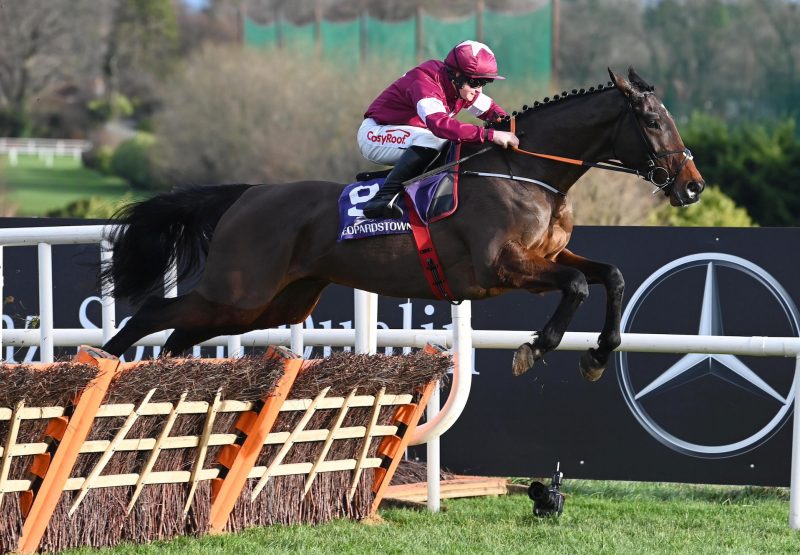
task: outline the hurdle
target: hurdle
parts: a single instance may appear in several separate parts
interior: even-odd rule
[[[184,535],[220,534],[256,525],[324,522],[340,516],[363,520],[373,517],[432,394],[451,363],[438,347],[430,346],[424,351],[401,357],[378,357],[339,353],[327,359],[304,360],[283,347],[270,347],[264,357],[237,359],[168,359],[127,363],[89,346],[81,348],[73,363],[0,366],[12,390],[27,381],[33,387],[55,370],[50,384],[67,381],[77,391],[61,395],[58,405],[38,406],[33,398],[11,402],[7,393],[0,410],[0,552],[33,553],[40,549],[57,551],[82,545],[113,545],[122,541],[148,541]]]
[[[358,297],[370,293],[356,292],[355,329],[303,329],[299,326],[283,329],[258,330],[235,337],[220,337],[204,342],[204,346],[229,346],[229,356],[238,356],[242,344],[257,346],[282,345],[298,349],[305,345],[340,347],[352,346],[358,342],[360,352],[374,352],[377,347],[409,347],[422,348],[431,341],[452,349],[457,342],[456,330],[465,341],[472,341],[471,349],[512,349],[535,338],[535,334],[523,331],[493,330],[473,330],[467,318],[464,325],[454,326],[454,330],[401,330],[377,329],[372,315],[376,314],[377,297]],[[54,329],[52,325],[52,282],[51,245],[101,243],[108,229],[102,226],[66,226],[0,230],[0,267],[4,247],[19,246],[38,246],[40,268],[39,279],[41,326],[37,329],[0,330],[0,345],[27,346],[40,345],[43,360],[52,360],[53,346],[74,346],[82,343],[102,344],[116,332],[114,300],[105,289],[102,293],[102,329]],[[622,333],[619,351],[634,352],[729,354],[737,355],[791,357],[797,359],[792,395],[795,400],[800,398],[800,338],[674,335]],[[472,371],[470,356],[457,356],[454,374],[460,381],[458,388],[453,387],[444,409],[434,418],[439,422],[454,422],[468,399]],[[795,410],[793,427],[789,523],[793,529],[800,529],[800,412]],[[598,333],[566,332],[557,350],[582,351],[596,346]],[[413,446],[430,438],[429,448],[435,449],[435,435],[430,422],[419,427],[410,441]],[[161,346],[165,340],[165,334],[160,332],[143,338],[137,346]],[[438,478],[432,475],[428,485],[434,488]],[[435,394],[428,409],[435,412]],[[440,425],[435,432],[443,433],[447,426]],[[428,453],[429,460],[436,461],[436,453]],[[108,258],[110,253],[103,250],[101,256]],[[468,301],[461,305],[466,310]],[[429,499],[439,496],[428,494]]]

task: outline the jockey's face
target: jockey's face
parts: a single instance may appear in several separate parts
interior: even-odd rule
[[[482,93],[482,86],[474,87],[470,86],[469,82],[465,82],[459,90],[459,94],[462,99],[468,102],[472,102],[478,94]]]

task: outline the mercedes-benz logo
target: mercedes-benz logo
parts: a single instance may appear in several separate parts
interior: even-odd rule
[[[643,387],[641,378],[637,384],[632,378],[638,372],[629,362],[628,352],[616,352],[618,380],[625,400],[636,419],[654,438],[671,449],[689,455],[706,458],[722,458],[744,453],[763,443],[781,428],[790,415],[794,399],[792,382],[783,394],[777,391],[755,371],[736,356],[723,354],[686,354],[669,367],[655,370],[656,377],[652,379],[653,368],[649,368],[651,375]],[[777,409],[766,424],[748,437],[731,441],[729,430],[725,442],[708,445],[683,439],[665,429],[667,422],[658,423],[644,406],[666,391],[678,392],[691,398],[692,382],[709,376],[737,386],[752,396],[766,397]],[[622,316],[621,332],[631,332],[638,313],[648,298],[657,288],[681,272],[691,268],[705,268],[705,281],[696,285],[702,289],[698,335],[724,335],[717,268],[726,268],[742,274],[749,285],[753,281],[777,302],[794,336],[800,335],[798,311],[791,297],[775,278],[762,268],[743,258],[721,253],[700,253],[677,259],[658,269],[635,291]],[[680,300],[676,298],[670,310],[680,310]]]

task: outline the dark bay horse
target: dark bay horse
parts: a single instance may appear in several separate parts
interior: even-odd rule
[[[334,283],[396,297],[434,298],[420,266],[414,242],[409,235],[392,235],[337,243],[337,200],[344,185],[317,180],[276,185],[222,185],[175,190],[129,206],[114,223],[126,224],[112,236],[113,264],[104,268],[101,277],[114,282],[115,296],[144,302],[131,319],[103,348],[119,356],[141,337],[159,330],[174,328],[163,350],[177,354],[210,337],[303,322],[316,305],[325,286]],[[480,300],[517,288],[532,292],[561,291],[562,298],[554,314],[534,340],[517,348],[512,370],[519,375],[558,345],[574,313],[588,294],[589,284],[603,284],[607,294],[607,311],[597,348],[588,350],[580,359],[580,370],[589,381],[598,379],[620,340],[619,327],[624,284],[621,272],[616,267],[581,257],[566,249],[573,227],[571,205],[565,193],[591,166],[569,164],[494,148],[461,164],[458,211],[452,216],[431,225],[430,231],[455,298]],[[650,86],[631,69],[627,79],[608,70],[614,84],[558,97],[517,114],[515,123],[521,149],[595,163],[611,161],[656,183],[676,207],[697,202],[705,185],[669,114]],[[163,284],[165,270],[177,257],[181,279],[204,264],[203,274],[194,290],[173,299],[155,294]],[[464,145],[462,156],[476,151],[484,145]],[[506,175],[502,177],[470,176],[469,171]],[[555,192],[523,179],[534,179],[551,185]],[[508,130],[509,120],[498,125]]]

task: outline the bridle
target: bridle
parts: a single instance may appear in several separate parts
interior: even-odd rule
[[[637,118],[631,102],[626,98],[625,113],[620,115],[617,119],[611,140],[613,153],[616,160],[595,163],[582,160],[524,150],[517,147],[512,147],[514,152],[531,156],[574,165],[597,168],[606,170],[632,174],[648,181],[656,187],[654,193],[660,191],[669,196],[678,176],[689,161],[693,159],[691,151],[685,147],[681,150],[675,150],[656,152],[643,130]],[[616,143],[623,122],[633,116],[634,126],[638,131],[647,159],[647,169],[643,170],[628,167],[620,161],[616,151]],[[683,157],[676,171],[671,173],[668,169],[657,162],[661,159],[675,155],[682,155]],[[516,135],[516,114],[510,117],[510,131]],[[644,95],[651,94],[645,91]]]
[[[619,160],[616,151],[616,139],[623,120],[632,117],[637,131],[645,148],[647,159],[647,169],[644,174],[638,171],[634,172],[640,177],[652,183],[656,188],[653,192],[663,191],[668,196],[678,176],[684,168],[693,157],[691,151],[685,147],[681,150],[676,150],[657,152],[653,148],[636,116],[635,111],[630,101],[626,97],[626,113],[618,119],[616,128],[612,137],[612,148],[615,158]],[[658,164],[659,159],[666,158],[675,155],[682,155],[682,159],[676,170],[671,175],[667,168]],[[643,96],[653,94],[644,91]]]

